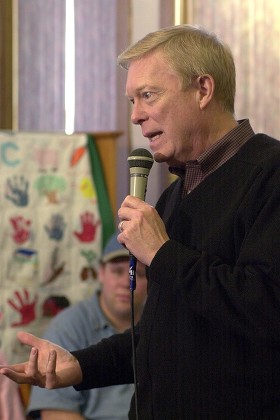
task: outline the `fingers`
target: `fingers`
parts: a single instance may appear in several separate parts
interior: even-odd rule
[[[45,387],[49,389],[55,388],[57,379],[56,372],[56,367],[57,355],[56,351],[52,350],[51,350],[49,354],[49,356],[46,369],[46,380]]]
[[[33,347],[31,350],[29,358],[29,361],[27,365],[26,371],[26,375],[29,377],[36,378],[36,377],[38,374],[38,351],[37,349]]]
[[[48,360],[46,366],[46,372],[40,372],[38,368],[38,360],[39,354],[38,349],[32,347],[28,363],[24,363],[8,367],[4,367],[0,369],[0,373],[3,374],[10,379],[20,384],[24,383],[38,386],[44,388],[52,389],[52,388],[56,387],[56,362],[57,356],[56,351],[52,350],[50,351]]]
[[[48,355],[48,359],[46,365],[46,372],[40,372],[38,365],[38,360],[39,354],[38,349],[32,347],[29,360],[27,367],[26,372],[27,377],[32,378],[31,383],[40,387],[44,387],[50,389],[54,388],[56,385],[56,368],[57,354],[55,350],[51,350]]]
[[[1,368],[0,371],[0,373],[4,375],[8,378],[19,384],[27,383],[28,384],[32,384],[32,382],[27,380],[25,374],[18,373],[15,371],[9,368]]]
[[[124,199],[124,200],[121,205],[121,209],[123,207],[128,207],[133,209],[134,208],[142,208],[140,207],[147,204],[142,200],[137,197],[136,197],[129,195]]]
[[[40,387],[45,387],[49,389],[55,388],[57,384],[56,366],[57,354],[55,350],[51,348],[50,343],[45,340],[40,339],[28,333],[22,331],[18,333],[19,340],[24,344],[32,346],[28,362],[13,365],[0,368],[0,373],[19,384],[25,383],[27,384],[36,385]],[[38,348],[34,346],[37,344]],[[40,360],[39,357],[39,351],[40,353]]]
[[[141,200],[138,198],[131,196],[127,196],[123,202],[121,206],[118,211],[118,216],[121,221],[124,220],[124,221],[134,219],[136,214],[140,215],[142,212],[143,214],[147,213],[147,215],[152,215],[151,210],[154,210],[154,208],[145,202]],[[119,225],[119,229],[123,227],[123,225]]]
[[[19,363],[21,364],[16,364],[9,366],[3,367],[0,369],[0,373],[19,384],[25,383],[29,384],[33,384],[34,383],[33,378],[29,377],[27,377],[26,372],[26,368],[28,363]]]
[[[41,344],[43,340],[27,332],[21,331],[20,330],[17,334],[17,337],[22,344],[29,345],[29,346],[39,348],[40,346],[40,342]]]
[[[2,365],[0,368],[0,373],[5,375],[11,371],[15,372],[16,373],[21,373],[25,371],[25,363],[20,363],[22,364],[17,364],[10,366],[6,366]]]
[[[37,349],[33,347],[31,350],[29,360],[27,364],[25,372],[26,377],[26,382],[32,384],[32,385],[36,385],[40,387],[45,387],[45,376],[40,373],[38,367],[38,362],[39,354],[38,349]]]
[[[123,232],[124,226],[123,228],[124,220],[123,220],[119,223],[118,228],[120,232]]]
[[[120,220],[118,227],[119,232],[122,233],[124,230],[124,225],[125,221],[129,221],[131,219],[132,215],[132,211],[139,208],[143,202],[139,199],[135,197],[131,196],[127,196],[124,200],[118,212],[118,216]]]

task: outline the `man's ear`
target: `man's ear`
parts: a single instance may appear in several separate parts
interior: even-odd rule
[[[203,109],[207,106],[212,99],[214,94],[215,84],[213,77],[211,75],[205,74],[206,75],[199,76],[196,81],[197,83],[198,93],[198,97],[200,108]]]

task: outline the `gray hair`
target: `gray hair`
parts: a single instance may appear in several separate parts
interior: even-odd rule
[[[183,89],[187,89],[197,77],[208,74],[213,77],[215,84],[214,97],[222,103],[225,110],[234,113],[234,104],[236,85],[236,81],[235,66],[232,54],[228,46],[224,43],[214,34],[201,27],[185,24],[186,25],[170,26],[148,34],[143,38],[123,51],[118,57],[118,64],[123,68],[128,69],[131,62],[140,59],[156,50],[161,50],[170,66],[177,74],[180,77]]]

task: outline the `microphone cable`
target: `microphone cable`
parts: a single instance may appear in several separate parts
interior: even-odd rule
[[[131,152],[127,159],[130,173],[130,195],[137,197],[144,201],[146,193],[147,183],[149,173],[154,161],[152,154],[147,149],[138,148]],[[134,393],[135,402],[136,420],[138,420],[138,389],[137,372],[136,353],[135,338],[134,315],[134,291],[136,287],[136,266],[137,260],[130,252],[129,271],[131,299],[131,327],[132,349],[132,358],[134,377],[134,383],[135,395]]]
[[[138,420],[138,391],[137,368],[136,354],[135,335],[135,326],[134,303],[134,291],[136,288],[136,269],[137,259],[130,253],[129,266],[129,273],[130,291],[130,295],[131,317],[131,330],[132,352],[132,360],[134,379],[134,389],[135,411],[136,420]]]

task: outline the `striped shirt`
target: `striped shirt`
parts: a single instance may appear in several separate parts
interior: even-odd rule
[[[239,121],[237,126],[231,130],[224,136],[200,155],[198,159],[186,162],[185,171],[175,168],[170,168],[170,172],[183,178],[184,178],[184,186],[182,194],[184,196],[192,191],[196,187],[209,175],[217,169],[238,152],[239,149],[255,134],[247,118]]]

